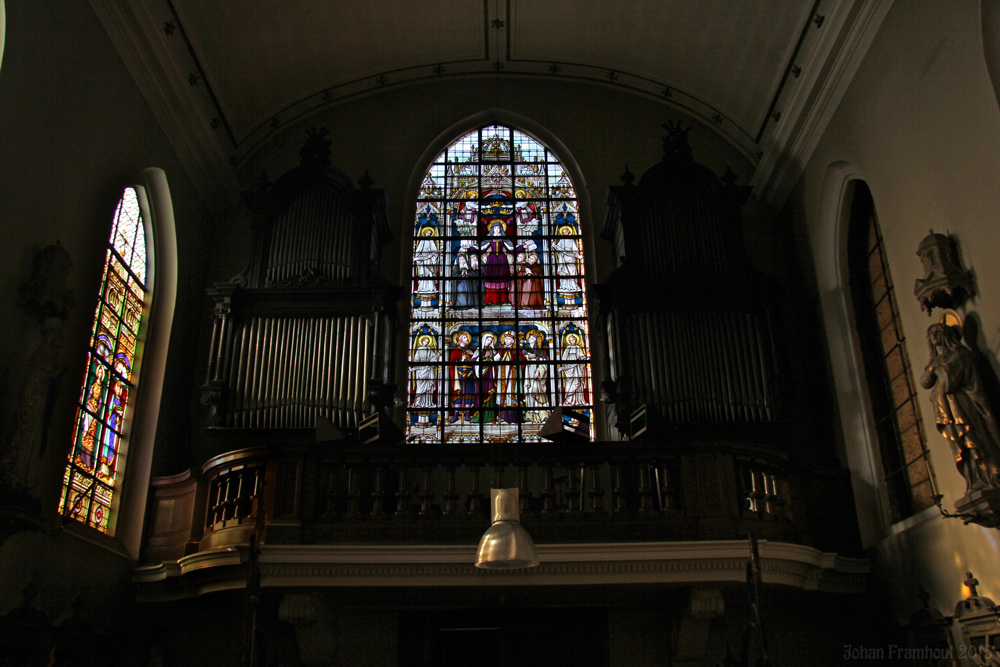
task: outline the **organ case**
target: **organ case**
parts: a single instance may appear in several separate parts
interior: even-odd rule
[[[605,390],[611,424],[617,424],[623,437],[629,437],[629,416],[638,407],[653,411],[653,422],[674,425],[769,423],[781,418],[777,355],[771,320],[772,303],[764,278],[751,267],[743,246],[741,207],[749,195],[749,188],[735,185],[735,176],[729,171],[721,178],[693,160],[686,129],[668,122],[663,161],[649,169],[638,182],[626,169],[622,185],[609,187],[603,237],[612,244],[616,267],[607,281],[598,286],[600,330],[607,345],[606,377],[611,378]]]
[[[382,246],[391,240],[384,195],[365,174],[357,188],[344,173],[331,166],[326,130],[312,131],[301,153],[302,163],[271,184],[264,179],[246,199],[254,217],[253,253],[245,270],[229,282],[217,284],[207,291],[213,303],[213,328],[206,380],[202,388],[202,403],[210,409],[212,426],[256,429],[313,428],[319,416],[338,427],[352,429],[372,410],[368,395],[373,385],[386,385],[392,365],[392,337],[399,289],[377,276]]]

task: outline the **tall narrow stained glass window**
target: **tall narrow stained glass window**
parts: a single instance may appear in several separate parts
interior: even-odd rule
[[[565,407],[564,421],[574,428],[588,427],[593,440],[593,401],[583,251],[576,191],[565,168],[547,148],[521,131],[492,124],[462,136],[436,158],[421,183],[415,217],[409,349],[409,378],[406,440],[412,443],[539,442],[539,431],[555,407]]]
[[[885,248],[870,190],[863,182],[857,181],[851,208],[848,245],[848,258],[856,323],[888,498],[892,520],[899,521],[934,504],[935,484],[909,359]]]
[[[135,388],[133,375],[144,307],[149,295],[146,274],[147,258],[144,225],[136,190],[127,187],[115,210],[87,359],[59,507],[61,514],[104,532],[108,531],[110,516],[123,469],[128,420],[129,398]]]

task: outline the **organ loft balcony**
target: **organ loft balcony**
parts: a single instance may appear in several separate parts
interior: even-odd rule
[[[546,189],[516,200],[503,194],[503,160],[535,171],[561,169],[540,144],[532,161],[516,164],[529,141],[508,128],[488,126],[463,137],[461,161],[442,158],[425,179],[413,233],[414,262],[409,325],[399,322],[399,289],[377,277],[381,248],[390,238],[383,193],[362,178],[359,189],[329,164],[323,132],[312,132],[300,166],[271,184],[265,180],[246,199],[257,217],[251,261],[242,275],[208,290],[214,319],[201,398],[209,413],[201,460],[186,473],[154,480],[150,527],[136,580],[149,599],[247,586],[253,572],[263,587],[744,582],[748,536],[759,540],[764,582],[827,590],[863,590],[867,561],[861,558],[848,471],[816,453],[826,447],[803,426],[809,415],[795,409],[782,296],[751,264],[744,252],[739,209],[749,192],[693,163],[682,127],[668,124],[663,163],[609,190],[604,236],[613,248],[616,268],[601,285],[586,285],[579,260],[582,244],[571,181],[560,171],[558,202]],[[479,572],[473,565],[478,540],[490,523],[490,488],[518,488],[521,522],[538,545],[538,568],[510,573]],[[538,298],[511,278],[523,257],[524,285],[536,276],[552,293]],[[462,184],[464,196],[451,202],[441,199],[435,174]],[[473,282],[479,255],[488,269],[484,296]],[[410,356],[404,391],[396,359],[402,349]],[[566,434],[553,406],[579,417]],[[529,378],[541,378],[550,393],[525,390]]]

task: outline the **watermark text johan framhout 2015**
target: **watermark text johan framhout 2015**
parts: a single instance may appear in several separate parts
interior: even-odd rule
[[[976,648],[970,645],[959,645],[953,650],[948,647],[913,647],[891,644],[883,646],[873,646],[844,644],[842,658],[846,660],[854,661],[919,660],[933,660],[952,659],[953,655],[959,659],[970,657],[976,652]]]

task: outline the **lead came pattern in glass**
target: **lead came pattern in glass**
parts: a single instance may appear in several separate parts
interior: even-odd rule
[[[95,314],[91,344],[79,400],[68,464],[64,476],[59,508],[60,513],[106,533],[113,498],[119,482],[129,396],[134,388],[132,377],[137,339],[146,296],[146,257],[144,229],[135,189],[126,188],[116,209],[106,257],[104,275]]]
[[[414,224],[406,439],[413,443],[454,442],[540,442],[538,431],[555,406],[564,406],[587,415],[593,439],[590,352],[582,245],[575,188],[564,168],[546,147],[521,132],[494,124],[460,137],[434,161],[421,183]]]

